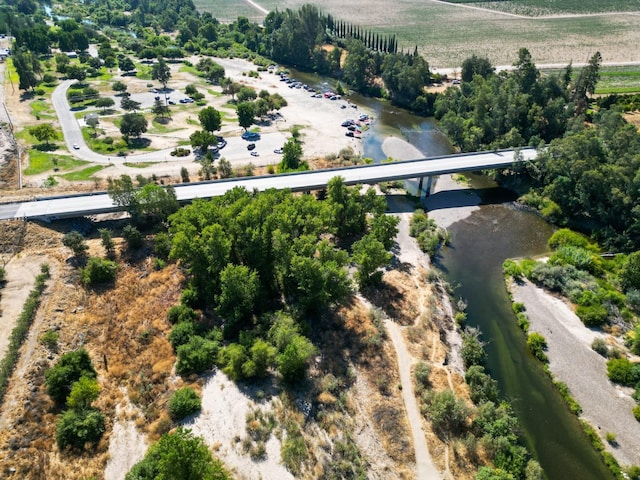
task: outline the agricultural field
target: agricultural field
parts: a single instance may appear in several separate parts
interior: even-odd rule
[[[522,0],[508,1],[458,0],[443,0],[450,3],[459,4],[471,4],[477,7],[495,10],[519,15],[530,16],[571,15],[619,12],[638,12],[640,9],[640,5],[637,0],[609,0],[605,2],[597,0],[564,0],[561,2],[550,0]]]
[[[433,1],[401,0],[395,2],[391,11],[386,0],[353,0],[346,9],[343,1],[327,0],[321,3],[322,10],[344,20],[368,27],[382,34],[396,34],[401,49],[413,51],[415,45],[433,68],[456,68],[466,58],[472,54],[488,57],[496,65],[511,65],[517,58],[517,50],[522,47],[528,48],[537,64],[584,63],[596,50],[601,52],[604,63],[640,62],[640,54],[636,46],[640,44],[640,30],[637,26],[640,16],[627,13],[600,15],[561,16],[559,11],[552,17],[524,17],[491,10],[465,7],[472,6]],[[195,4],[202,11],[209,11],[222,21],[230,21],[236,18],[234,6],[246,15],[247,3],[242,0],[196,0]],[[263,0],[256,2],[267,10],[275,9],[296,8],[306,2],[302,0]],[[592,2],[581,2],[583,10],[574,13],[603,11],[589,9]],[[617,0],[606,4],[630,6],[631,0]],[[262,18],[258,10],[254,9],[250,19]],[[563,3],[577,5],[577,0]],[[544,0],[527,0],[533,4]]]
[[[623,94],[630,94],[640,92],[640,66],[610,67],[605,66],[600,69],[600,77],[595,91],[596,95]],[[557,68],[549,69],[542,68],[542,73],[551,75],[561,73],[562,69]],[[580,74],[581,68],[574,68],[574,77]]]

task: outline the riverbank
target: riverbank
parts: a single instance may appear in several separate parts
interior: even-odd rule
[[[511,284],[510,288],[514,301],[524,303],[530,324],[529,332],[538,332],[544,336],[547,342],[546,354],[549,359],[549,369],[555,378],[568,386],[571,394],[580,405],[583,411],[580,417],[590,423],[600,436],[607,450],[624,466],[640,464],[640,425],[635,419],[632,412],[635,402],[631,396],[632,390],[612,384],[607,378],[606,359],[591,349],[591,344],[595,338],[607,339],[607,335],[588,328],[583,324],[566,301],[553,295],[525,280],[522,284]],[[616,437],[614,442],[608,443],[605,436],[610,432]]]

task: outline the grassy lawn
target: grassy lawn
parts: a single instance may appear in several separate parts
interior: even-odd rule
[[[26,175],[37,175],[49,171],[53,171],[54,167],[53,159],[57,160],[57,165],[58,169],[64,171],[79,167],[87,164],[88,162],[78,160],[71,156],[54,154],[47,152],[41,152],[37,150],[31,150],[29,156],[29,166],[22,172]]]
[[[78,171],[72,172],[65,174],[59,176],[69,181],[85,181],[90,180],[93,175],[106,167],[102,165],[95,165]]]
[[[148,128],[148,133],[153,133],[157,134],[170,133],[180,131],[185,129],[179,126],[172,126],[169,124],[163,124],[159,122],[154,119],[151,123],[149,130]]]
[[[50,104],[46,99],[40,98],[31,103],[32,113],[37,120],[53,120],[58,119]]]

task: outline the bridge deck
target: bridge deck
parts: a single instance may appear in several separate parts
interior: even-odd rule
[[[445,156],[398,162],[302,172],[288,174],[251,177],[175,185],[177,199],[182,202],[200,198],[209,198],[223,195],[229,190],[239,186],[251,191],[255,190],[262,191],[270,188],[303,191],[324,188],[333,177],[340,176],[344,178],[346,184],[372,184],[380,182],[439,175],[443,174],[486,169],[510,167],[517,161],[529,161],[538,157],[535,149],[528,148],[520,150],[521,156],[516,160],[514,150],[507,150]],[[41,198],[33,201],[0,205],[0,220],[19,218],[29,219],[36,218],[69,218],[118,211],[122,209],[114,204],[105,192],[89,194]]]

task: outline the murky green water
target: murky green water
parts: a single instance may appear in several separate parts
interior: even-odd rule
[[[500,189],[486,189],[487,185],[485,180],[477,186],[482,188],[485,205],[468,218],[451,226],[452,246],[444,251],[439,264],[451,283],[458,286],[455,293],[468,301],[468,324],[482,330],[488,356],[488,369],[514,407],[523,429],[523,435],[530,450],[541,464],[550,480],[593,480],[614,479],[585,437],[575,416],[571,414],[539,363],[528,351],[524,335],[519,329],[502,279],[501,266],[506,258],[544,254],[552,228],[537,216],[500,203],[508,199],[508,193]]]
[[[468,325],[481,327],[488,354],[488,369],[497,381],[504,395],[511,401],[518,416],[528,448],[543,467],[549,480],[605,480],[614,479],[584,435],[576,418],[569,410],[538,362],[528,352],[524,336],[518,327],[502,280],[501,265],[506,258],[535,255],[546,252],[546,242],[552,232],[552,227],[535,215],[502,204],[513,200],[508,192],[497,188],[485,179],[475,177],[474,184],[482,193],[484,205],[467,219],[453,225],[450,229],[453,240],[451,247],[445,250],[439,262],[439,266],[453,285],[457,285],[456,294],[468,300]],[[399,136],[410,142],[427,156],[445,155],[453,151],[448,140],[437,128],[433,120],[413,115],[378,99],[352,95],[350,100],[360,106],[356,111],[345,110],[345,117],[352,116],[364,107],[373,113],[375,121],[363,137],[364,155],[378,161],[386,158],[381,149],[382,142],[389,135]],[[310,74],[292,71],[292,76],[315,88],[326,90],[335,89],[335,81]]]

